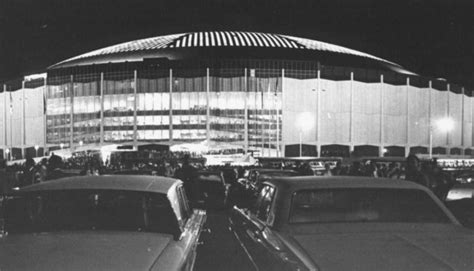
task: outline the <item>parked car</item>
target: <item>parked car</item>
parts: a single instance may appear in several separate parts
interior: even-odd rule
[[[447,194],[445,201],[446,201],[446,205],[452,212],[461,223],[465,226],[474,229],[474,182],[468,182],[464,183],[457,183],[451,188]]]
[[[125,170],[120,170],[112,172],[113,175],[142,175],[155,176],[157,175],[157,171],[148,169],[123,169]]]
[[[469,228],[474,229],[474,198],[465,198],[463,199],[447,201],[446,205],[448,208],[464,226]]]
[[[243,178],[238,179],[238,183],[255,192],[256,192],[263,181],[275,177],[284,177],[297,176],[298,172],[291,170],[272,169],[266,168],[255,168],[249,170],[245,173]]]
[[[474,182],[469,182],[471,183],[458,183],[453,186],[448,192],[447,196],[446,197],[446,201],[450,201],[464,199],[469,199],[474,198]]]
[[[411,182],[363,177],[338,177],[297,177],[275,178],[263,183],[255,205],[248,209],[234,207],[230,215],[230,227],[256,268],[260,270],[473,270],[472,251],[474,244],[474,232],[461,226],[454,216],[433,193],[426,188]]]
[[[196,255],[197,244],[206,218],[206,211],[190,209],[180,180],[150,176],[110,175],[108,176],[87,176],[66,178],[41,183],[22,188],[10,195],[3,209],[4,216],[1,221],[0,256],[0,270],[192,270]]]
[[[457,176],[455,178],[456,182],[460,183],[461,184],[470,183],[474,183],[474,171],[470,170],[470,171],[460,173],[462,174],[457,174]]]
[[[264,181],[275,177],[296,176],[299,174],[296,171],[292,170],[270,169],[266,168],[256,168],[245,171],[243,178],[238,178],[236,185],[232,189],[231,198],[233,199],[233,203],[242,206],[249,206],[255,201],[259,188]]]
[[[228,196],[230,188],[230,184],[225,182],[223,172],[219,171],[198,171],[197,173],[198,189],[201,197],[199,197],[206,208],[223,208],[227,205]]]

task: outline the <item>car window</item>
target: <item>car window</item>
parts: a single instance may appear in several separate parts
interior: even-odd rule
[[[7,229],[10,233],[21,232],[40,232],[86,230],[110,230],[155,232],[175,234],[179,231],[177,218],[172,209],[166,194],[134,191],[108,190],[61,190],[53,191],[29,192],[8,200],[6,204],[6,214],[5,214]]]
[[[192,212],[189,206],[189,203],[185,192],[183,187],[181,185],[178,189],[178,191],[180,206],[182,217],[184,224],[189,217],[190,217]]]
[[[216,174],[200,174],[198,177],[199,181],[210,182],[223,182],[221,176],[222,175]]]
[[[260,191],[257,201],[252,212],[259,219],[263,221],[266,221],[269,215],[271,207],[272,201],[273,203],[274,191],[275,191],[274,187],[268,186],[270,185],[265,185]]]
[[[388,222],[411,223],[448,223],[451,221],[444,212],[426,192],[421,190],[401,189],[383,189],[353,188],[351,189],[325,189],[297,191],[293,196],[290,214],[290,223],[326,223],[369,222]]]
[[[296,176],[297,174],[296,172],[290,171],[273,171],[269,172],[266,172],[260,173],[259,178],[259,180],[266,179],[274,177],[287,177]]]

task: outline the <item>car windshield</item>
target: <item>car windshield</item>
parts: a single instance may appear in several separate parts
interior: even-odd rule
[[[290,223],[328,223],[373,222],[414,223],[449,223],[450,221],[445,213],[427,193],[421,190],[397,189],[380,189],[354,188],[352,189],[329,189],[305,190],[296,192],[293,196],[290,214]]]
[[[165,194],[145,192],[113,190],[61,190],[53,191],[30,192],[8,199],[5,210],[6,230],[10,233],[59,231],[68,230],[112,230],[156,232],[174,234],[179,230],[177,219]]]

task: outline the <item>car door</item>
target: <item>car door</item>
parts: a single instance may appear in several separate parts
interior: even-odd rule
[[[206,217],[205,212],[201,210],[192,210],[189,206],[185,191],[181,185],[177,189],[177,193],[180,206],[180,213],[181,215],[180,224],[182,224],[184,234],[182,234],[180,242],[183,244],[183,255],[181,255],[182,259],[184,262],[182,270],[193,270],[193,268],[196,257],[197,252],[196,252],[199,239]]]
[[[261,189],[255,205],[248,210],[236,209],[237,214],[234,218],[234,223],[238,224],[236,233],[238,236],[239,240],[244,247],[249,257],[257,268],[260,270],[273,270],[279,267],[275,265],[276,261],[274,245],[269,243],[267,238],[271,230],[267,226],[267,222],[270,218],[275,194],[275,187],[266,184]]]

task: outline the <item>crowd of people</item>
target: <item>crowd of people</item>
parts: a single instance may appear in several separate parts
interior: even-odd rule
[[[31,158],[26,159],[26,163],[7,166],[5,161],[0,162],[0,179],[2,179],[1,189],[5,192],[15,187],[19,187],[62,177],[74,175],[99,175],[127,171],[147,172],[152,175],[175,177],[182,179],[190,178],[186,172],[190,171],[190,167],[199,170],[206,169],[221,170],[227,174],[227,178],[232,181],[244,177],[244,173],[248,168],[258,167],[258,165],[249,167],[238,166],[228,170],[230,166],[220,166],[206,167],[203,160],[198,159],[193,162],[193,157],[183,152],[174,153],[170,152],[164,152],[153,156],[155,160],[139,161],[124,161],[120,159],[108,159],[103,161],[99,154],[94,152],[82,152],[65,159],[53,153],[49,158],[44,158],[37,163]],[[397,162],[383,163],[377,163],[373,161],[361,162],[356,160],[350,164],[344,164],[339,161],[335,164],[328,163],[324,164],[324,170],[315,171],[307,162],[299,162],[287,168],[297,171],[301,175],[318,175],[335,176],[339,175],[354,176],[368,176],[410,180],[430,188],[442,199],[454,182],[453,177],[443,171],[435,162],[423,163],[414,155],[409,155],[404,163]]]

